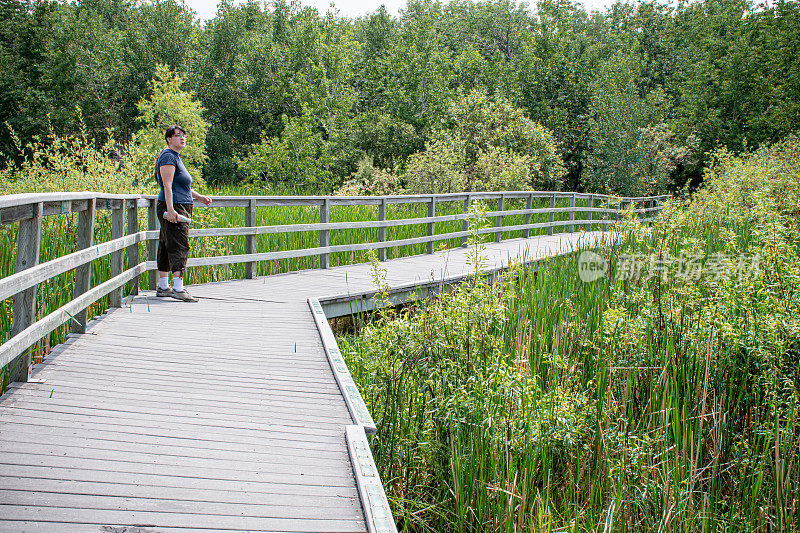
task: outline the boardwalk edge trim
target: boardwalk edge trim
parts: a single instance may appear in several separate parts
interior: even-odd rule
[[[369,533],[397,533],[396,527],[387,498],[376,467],[363,427],[355,425],[346,426],[346,437],[348,450],[354,470],[357,488],[361,501],[367,527]]]
[[[349,371],[333,334],[322,306],[317,298],[309,298],[308,303],[315,321],[324,349],[327,358],[338,386],[341,391],[353,421],[358,425],[363,427],[366,434],[372,435],[376,433],[377,428],[355,383]]]

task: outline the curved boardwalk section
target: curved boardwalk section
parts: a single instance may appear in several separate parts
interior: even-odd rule
[[[345,431],[355,423],[332,371],[307,298],[340,303],[375,289],[369,264],[194,286],[199,303],[189,304],[144,293],[92,323],[85,334],[73,335],[34,369],[29,383],[14,383],[0,401],[0,531],[263,531],[350,532],[367,531],[362,493],[357,486]],[[461,278],[467,270],[465,249],[382,262],[390,287],[408,287]],[[578,242],[601,238],[599,233],[573,233],[486,245],[487,266],[492,270],[507,265],[510,258],[523,255],[533,260],[574,250]]]

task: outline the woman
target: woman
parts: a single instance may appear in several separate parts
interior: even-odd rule
[[[202,195],[191,189],[192,178],[183,163],[179,154],[186,144],[187,134],[181,126],[171,125],[165,132],[166,147],[158,157],[155,172],[160,189],[157,204],[157,213],[160,223],[160,234],[157,255],[158,281],[157,297],[171,297],[188,302],[197,302],[197,299],[191,296],[184,286],[184,273],[189,251],[188,223],[178,221],[178,214],[191,218],[194,198],[208,206],[212,201],[210,197]],[[174,286],[170,288],[169,279],[171,270]]]

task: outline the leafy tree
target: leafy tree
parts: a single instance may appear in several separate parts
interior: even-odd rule
[[[165,146],[164,133],[167,127],[173,124],[181,125],[191,137],[181,154],[181,158],[192,176],[196,178],[201,177],[200,170],[207,158],[206,151],[206,136],[210,125],[203,117],[205,109],[201,103],[196,100],[194,92],[181,89],[186,79],[174,73],[165,65],[157,65],[155,76],[151,83],[152,96],[141,99],[138,105],[142,127],[136,137],[137,144],[141,147],[146,157],[142,164],[144,168],[140,169],[145,176],[147,171],[152,173],[154,160]]]
[[[467,189],[467,181],[464,169],[464,147],[462,142],[453,136],[446,134],[441,134],[427,144],[424,151],[414,154],[409,158],[407,170],[407,179],[409,187],[414,193],[447,193],[460,192]]]
[[[651,126],[640,128],[636,148],[636,161],[634,171],[634,180],[643,194],[650,195],[660,194],[676,186],[671,180],[676,170],[680,167],[694,164],[699,156],[699,139],[694,135],[690,135],[685,143],[681,142],[666,123],[659,123]]]
[[[664,115],[664,95],[659,89],[642,97],[636,84],[638,63],[636,58],[628,54],[617,54],[602,65],[601,70],[592,86],[592,95],[589,144],[582,181],[586,190],[628,196],[642,195],[647,188],[646,184],[641,182],[642,177],[636,172],[639,164],[639,156],[637,149],[641,129],[661,121]]]
[[[333,144],[325,140],[313,121],[305,117],[292,118],[284,117],[284,129],[279,137],[264,137],[261,143],[249,147],[248,153],[235,159],[237,164],[250,180],[268,187],[275,185],[287,186],[299,191],[315,190],[329,192],[338,185],[333,169],[336,163]]]

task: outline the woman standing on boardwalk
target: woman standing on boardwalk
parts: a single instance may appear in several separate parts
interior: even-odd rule
[[[158,157],[155,172],[160,189],[157,204],[157,214],[160,224],[159,244],[157,254],[158,283],[157,297],[171,297],[188,302],[197,302],[184,287],[184,274],[189,252],[188,222],[179,220],[179,215],[191,219],[194,198],[201,201],[207,206],[211,204],[211,198],[198,193],[191,188],[192,178],[183,163],[179,154],[186,144],[187,134],[183,128],[173,124],[165,132],[166,147]],[[169,272],[172,271],[174,288],[169,286]]]

